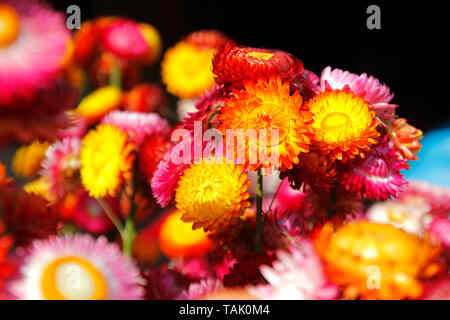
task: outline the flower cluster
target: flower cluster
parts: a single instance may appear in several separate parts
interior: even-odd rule
[[[104,17],[86,21],[71,35],[60,13],[38,0],[5,0],[0,5],[0,144],[11,148],[20,143],[9,163],[0,163],[0,299],[423,299],[448,298],[450,250],[450,190],[417,181],[408,184],[401,171],[409,168],[408,161],[417,160],[423,133],[398,116],[390,88],[372,76],[326,67],[319,77],[292,54],[279,50],[246,47],[217,30],[199,30],[187,35],[163,54],[160,35],[152,25],[121,17]],[[139,71],[144,67],[155,65],[161,55],[161,84],[142,82]]]

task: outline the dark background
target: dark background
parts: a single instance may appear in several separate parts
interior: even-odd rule
[[[119,15],[150,23],[160,31],[165,49],[173,45],[189,32],[201,29],[218,29],[235,39],[239,44],[257,47],[278,48],[294,54],[304,62],[306,68],[320,75],[321,70],[329,65],[359,74],[365,72],[376,77],[388,85],[395,94],[393,102],[400,105],[396,113],[407,118],[410,123],[426,131],[437,126],[449,125],[450,118],[448,65],[449,19],[444,8],[445,2],[415,1],[361,1],[357,2],[341,1],[250,1],[184,1],[180,0],[146,1],[130,0],[126,1],[102,0],[91,1],[83,0],[54,0],[54,7],[64,11],[71,4],[80,5],[83,21],[103,15]],[[365,26],[368,15],[365,10],[371,3],[381,7],[381,30],[370,30]],[[152,81],[159,81],[159,65],[146,70],[145,79]]]

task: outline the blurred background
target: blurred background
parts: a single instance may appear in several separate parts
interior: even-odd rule
[[[241,45],[281,49],[292,53],[304,62],[305,68],[319,75],[326,66],[343,69],[358,74],[365,73],[372,75],[388,85],[395,94],[392,102],[398,104],[397,115],[408,119],[408,123],[424,131],[423,148],[418,155],[421,160],[412,162],[410,171],[405,172],[407,179],[419,179],[450,187],[450,101],[448,91],[448,55],[449,24],[443,2],[417,1],[360,1],[356,2],[342,1],[274,1],[270,2],[236,1],[139,0],[52,0],[53,7],[64,12],[69,5],[76,4],[81,8],[82,21],[89,20],[100,16],[117,15],[152,24],[160,31],[165,50],[191,32],[203,29],[216,29],[225,33]],[[366,25],[367,17],[367,6],[377,4],[381,10],[381,30],[369,30]],[[143,79],[150,82],[160,82],[159,62],[151,67],[144,69]],[[0,160],[8,164],[17,144],[5,149],[0,149]],[[171,105],[175,110],[176,98],[172,97]]]
[[[365,72],[388,84],[395,95],[393,102],[401,106],[396,112],[402,117],[406,117],[411,124],[426,131],[436,127],[448,126],[450,119],[449,96],[446,89],[448,81],[440,81],[440,77],[445,74],[449,29],[443,2],[433,3],[426,1],[360,1],[356,2],[342,1],[274,1],[266,3],[262,1],[212,1],[152,0],[148,1],[130,0],[53,0],[54,7],[63,11],[71,4],[80,5],[83,21],[102,15],[118,15],[151,23],[160,31],[165,49],[170,47],[190,32],[201,29],[217,29],[226,33],[242,45],[283,49],[303,60],[306,68],[320,75],[321,70],[329,65],[359,74]],[[381,8],[381,30],[370,30],[366,27],[367,7],[373,3]],[[146,71],[146,79],[155,81],[159,80],[159,66],[154,66]]]

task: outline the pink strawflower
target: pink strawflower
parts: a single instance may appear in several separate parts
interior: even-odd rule
[[[291,245],[288,252],[281,250],[277,251],[278,260],[274,261],[272,267],[264,265],[260,267],[261,272],[263,276],[269,284],[248,288],[250,294],[260,299],[271,300],[285,299],[288,300],[328,300],[336,298],[338,291],[338,287],[330,283],[325,275],[319,258],[315,252],[313,244],[308,241],[303,241],[295,245]]]
[[[429,205],[421,201],[415,201],[415,199],[408,199],[408,201],[400,201],[398,199],[394,200],[384,201],[377,202],[370,206],[366,212],[366,218],[373,222],[384,224],[391,224],[397,228],[403,229],[408,232],[421,237],[427,229],[432,221],[432,217],[429,213]]]
[[[429,228],[429,232],[438,238],[440,241],[445,247],[450,248],[450,221],[448,218],[442,217],[441,218],[437,218],[432,221]]]
[[[223,288],[223,285],[221,281],[216,279],[204,279],[199,282],[190,284],[188,289],[183,291],[175,300],[198,300],[208,295],[216,292]]]
[[[399,158],[396,152],[385,140],[371,147],[371,151],[367,153],[364,159],[357,159],[353,161],[346,172],[342,176],[340,183],[343,184],[346,190],[357,194],[365,199],[374,200],[384,200],[388,199],[392,196],[397,197],[402,188],[408,184],[399,171],[407,168],[406,161]]]
[[[424,181],[411,181],[408,186],[400,196],[399,199],[403,201],[409,198],[419,199],[422,201],[427,203],[430,207],[430,214],[437,216],[447,216],[450,212],[450,188],[432,185]]]
[[[79,179],[79,172],[81,165],[79,156],[81,147],[81,140],[77,137],[72,138],[68,137],[54,143],[48,148],[45,154],[45,159],[41,162],[42,169],[40,173],[43,176],[47,177],[51,187],[51,192],[59,197],[63,197],[68,192],[74,191],[80,186]]]
[[[265,228],[275,231],[277,235],[276,238],[282,237],[289,242],[298,241],[305,237],[307,237],[312,230],[309,229],[308,226],[309,221],[304,217],[303,212],[297,211],[279,211],[276,209],[267,214],[267,217],[265,221]]]
[[[80,138],[81,137],[86,133],[88,126],[86,119],[73,110],[70,110],[65,112],[69,122],[67,126],[63,129],[58,131],[58,134],[60,138],[69,138],[76,137]]]
[[[101,291],[102,297],[111,300],[131,300],[142,299],[143,294],[142,281],[139,270],[132,261],[123,255],[117,244],[110,243],[103,237],[96,239],[89,235],[76,234],[55,237],[50,239],[34,241],[29,248],[19,248],[16,252],[22,263],[20,269],[21,273],[20,278],[14,281],[10,286],[11,293],[18,299],[29,299],[36,300],[53,298],[56,292],[50,291],[49,286],[54,283],[57,293],[68,299],[89,299],[93,290]],[[79,283],[73,280],[73,268],[79,266],[87,270],[79,273],[80,279]],[[50,264],[54,264],[56,269],[52,271],[48,269]],[[92,276],[95,269],[96,277]],[[50,277],[44,279],[44,274]]]
[[[182,141],[174,145],[164,156],[163,160],[160,161],[151,181],[152,192],[158,203],[162,207],[166,207],[172,200],[180,178],[186,168],[187,169],[191,163],[198,162],[202,155],[206,155],[210,152],[213,156],[215,153],[214,142],[203,141],[201,152],[198,156],[195,151],[195,140],[192,135],[187,134]],[[190,156],[184,155],[184,151],[188,150],[191,149]],[[177,152],[182,158],[177,157]],[[175,156],[178,159],[174,159]]]
[[[390,93],[389,87],[379,82],[379,80],[364,73],[360,75],[353,74],[349,72],[338,69],[331,70],[331,67],[326,67],[322,72],[320,79],[320,91],[339,89],[337,90],[350,90],[356,95],[362,97],[376,113],[381,118],[392,118],[394,114],[397,105],[390,103],[394,95]]]
[[[51,9],[41,1],[29,0],[5,0],[1,3],[12,7],[18,17],[18,35],[12,42],[0,48],[0,107],[6,107],[15,105],[17,99],[32,99],[36,90],[49,87],[55,79],[59,77],[63,67],[64,59],[70,40],[70,33],[66,26],[64,15]]]
[[[421,300],[450,300],[450,277],[448,276],[447,276],[429,283],[425,286],[425,288],[424,292],[420,298],[418,299]]]
[[[172,148],[165,155],[163,160],[159,162],[157,169],[154,173],[151,182],[151,186],[153,195],[156,199],[158,203],[161,207],[166,207],[172,200],[174,196],[175,191],[178,185],[178,181],[183,172],[190,164],[178,164],[174,163],[171,159],[171,154]]]
[[[157,113],[147,113],[128,111],[111,111],[102,119],[101,123],[112,125],[128,133],[129,138],[135,145],[140,146],[146,137],[150,135],[163,135],[168,134],[170,127],[167,121],[159,116]]]
[[[104,49],[111,52],[120,58],[132,60],[144,61],[150,49],[139,27],[139,24],[130,20],[121,18],[115,20],[109,27],[108,26],[102,35],[101,43]]]
[[[185,116],[182,123],[182,127],[194,133],[194,122],[198,121],[202,123],[202,130],[206,130],[212,119],[210,119],[211,115],[217,110],[217,108],[224,104],[224,99],[227,95],[225,90],[223,90],[223,86],[215,86],[211,91],[207,91],[200,99],[195,102],[195,112],[188,112],[187,116]]]

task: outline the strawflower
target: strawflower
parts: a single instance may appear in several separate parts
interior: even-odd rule
[[[41,167],[41,163],[45,156],[46,151],[51,144],[48,142],[41,142],[38,140],[34,140],[30,145],[24,146],[18,149],[14,155],[11,166],[15,174],[19,176],[28,178],[36,175],[39,171]]]
[[[335,234],[329,232],[326,225],[315,239],[316,249],[324,261],[326,274],[335,284],[345,287],[344,296],[351,299],[359,297],[363,299],[391,299],[418,298],[423,292],[423,284],[419,281],[420,277],[432,276],[436,271],[436,264],[432,261],[440,254],[440,248],[431,244],[427,239],[421,239],[391,225],[362,221],[347,224],[337,230]]]
[[[361,98],[348,91],[334,90],[321,93],[307,103],[309,109],[313,114],[314,121],[312,125],[315,130],[315,135],[313,139],[317,149],[329,157],[331,161],[340,160],[344,162],[357,156],[364,158],[364,151],[370,150],[370,145],[376,143],[375,139],[379,134],[376,129],[378,123],[374,118],[375,113],[369,109],[369,105]]]
[[[193,222],[193,229],[202,228],[206,231],[225,227],[230,224],[236,224],[244,209],[251,204],[247,201],[250,195],[247,190],[250,183],[242,169],[242,166],[231,164],[225,164],[225,158],[219,164],[220,159],[213,157],[209,159],[203,159],[201,163],[190,165],[183,173],[178,183],[175,196],[176,207],[182,212],[182,220],[186,222]]]
[[[110,125],[99,125],[96,129],[92,130],[86,134],[81,143],[80,159],[81,163],[81,180],[83,185],[91,197],[100,198],[108,195],[114,196],[123,181],[131,178],[131,170],[134,158],[133,154],[131,153],[134,148],[133,144],[128,142],[128,137],[126,133]]]
[[[30,247],[17,250],[17,255],[22,261],[20,270],[22,276],[11,284],[11,291],[18,299],[49,300],[84,300],[88,299],[99,300],[119,300],[123,299],[138,300],[142,298],[143,291],[139,284],[141,280],[139,271],[132,261],[122,255],[117,245],[109,243],[103,237],[96,239],[88,235],[62,236],[47,240],[35,241]],[[75,269],[79,271],[80,281],[75,283],[71,278]]]
[[[278,157],[279,166],[282,171],[291,168],[299,162],[298,156],[302,152],[309,152],[310,141],[313,134],[312,123],[312,114],[306,107],[302,106],[302,99],[298,91],[291,95],[289,83],[284,82],[279,78],[270,78],[269,80],[259,79],[255,82],[244,81],[245,90],[233,91],[234,96],[225,100],[225,104],[222,108],[218,117],[221,122],[219,129],[226,137],[226,129],[241,130],[245,132],[249,129],[255,130],[258,139],[246,139],[244,134],[237,138],[237,146],[234,151],[236,160],[240,146],[245,146],[245,166],[254,171],[260,167],[268,168],[269,172],[274,169],[274,164],[270,161],[261,156],[261,152],[269,157],[274,154]],[[260,146],[261,130],[266,130],[266,140]],[[278,130],[278,141],[272,142],[272,130]],[[257,156],[257,161],[252,161],[251,157]]]

